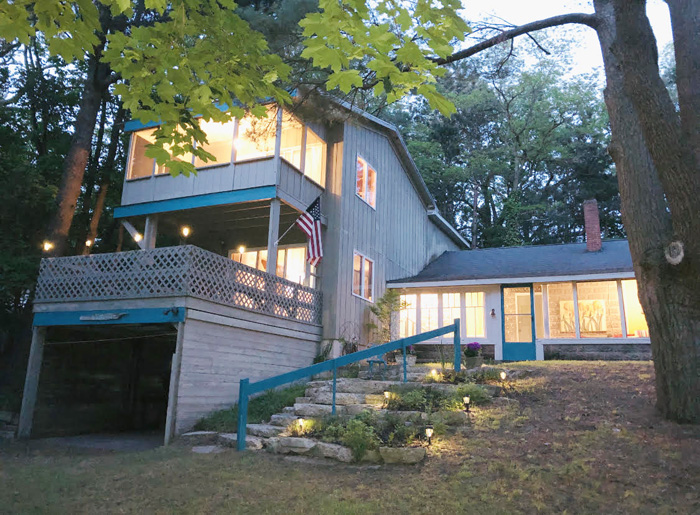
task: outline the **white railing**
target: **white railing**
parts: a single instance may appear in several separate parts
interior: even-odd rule
[[[322,305],[321,292],[242,264],[192,245],[137,251],[42,259],[35,297],[35,303],[153,298],[157,297],[190,296],[222,304],[320,325]]]

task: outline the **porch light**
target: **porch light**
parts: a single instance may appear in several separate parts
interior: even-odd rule
[[[500,373],[500,377],[501,381],[505,381],[507,375],[505,371],[501,371]]]
[[[87,239],[85,242],[85,246],[87,247],[91,247],[93,244],[94,243],[92,239]]]
[[[434,431],[434,429],[432,425],[426,425],[425,430],[425,434],[428,439],[428,445],[431,445],[431,441]]]
[[[464,396],[463,399],[464,406],[465,410],[465,412],[469,413],[470,411],[470,396]]]
[[[133,238],[135,242],[139,242],[143,239],[143,235],[140,233],[136,232],[133,236]]]
[[[52,242],[48,241],[44,241],[42,244],[42,248],[44,252],[48,252],[52,250],[54,248],[54,244]]]
[[[183,238],[186,238],[190,236],[191,232],[192,232],[190,227],[186,225],[182,225],[180,229],[180,232]]]
[[[245,253],[246,249],[246,247],[242,245],[238,247],[238,252],[241,254]]]
[[[496,313],[495,308],[492,308],[490,312],[490,316],[493,318],[496,318]]]

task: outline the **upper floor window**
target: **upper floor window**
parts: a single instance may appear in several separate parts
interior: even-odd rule
[[[127,179],[134,179],[146,177],[150,177],[153,173],[156,159],[147,157],[145,154],[147,146],[155,142],[155,129],[145,129],[134,132],[131,137],[131,143],[129,153],[129,159],[127,175]]]
[[[376,208],[376,171],[370,166],[366,160],[359,156],[357,157],[356,172],[356,194],[368,204],[374,208]]]
[[[215,159],[207,162],[197,157],[194,159],[194,167],[199,168],[219,164],[230,163],[232,158],[233,136],[235,122],[232,120],[226,123],[222,123],[211,121],[200,123],[200,127],[207,136],[207,143],[202,145],[203,149],[213,155]]]
[[[371,302],[373,301],[373,276],[374,262],[370,259],[359,253],[355,252],[353,256],[353,294],[363,298]]]

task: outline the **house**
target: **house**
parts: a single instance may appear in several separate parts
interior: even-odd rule
[[[34,305],[34,329],[19,426],[19,437],[137,429],[162,431],[164,442],[192,427],[201,416],[237,402],[239,380],[248,377],[252,382],[311,364],[322,342],[367,341],[368,306],[383,294],[388,281],[414,276],[444,252],[465,248],[465,242],[440,214],[395,127],[344,104],[335,103],[320,116],[312,110],[288,110],[269,105],[267,119],[247,117],[226,123],[202,123],[214,162],[202,162],[187,155],[199,172],[190,176],[172,176],[144,153],[153,139],[153,124],[129,123],[130,145],[121,205],[114,212],[139,250],[42,260]],[[317,197],[321,198],[323,258],[318,267],[308,265],[306,237],[294,222]]]
[[[627,240],[602,241],[596,200],[584,202],[586,243],[516,247],[446,252],[416,275],[389,281],[388,287],[400,289],[403,308],[399,314],[397,336],[407,336],[439,327],[461,318],[462,342],[476,341],[483,345],[485,354],[500,360],[539,360],[549,357],[608,359],[650,358],[650,343],[647,325],[639,300]],[[433,341],[432,345],[451,342]]]

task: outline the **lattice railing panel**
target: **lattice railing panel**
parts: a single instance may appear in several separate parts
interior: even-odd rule
[[[190,245],[140,251],[42,259],[36,294],[36,302],[55,302],[142,298],[189,295],[211,301],[302,321],[321,324],[321,292],[266,273],[196,247]]]

